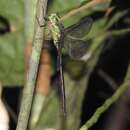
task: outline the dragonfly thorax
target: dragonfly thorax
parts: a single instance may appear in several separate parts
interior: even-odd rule
[[[48,24],[51,35],[53,39],[54,43],[54,44],[57,48],[59,46],[57,44],[61,36],[60,23],[60,18],[56,15],[58,14],[53,13],[55,14],[51,14],[48,18],[49,18],[49,20]]]

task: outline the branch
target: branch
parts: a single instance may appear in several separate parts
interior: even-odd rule
[[[26,130],[27,128],[30,112],[32,104],[33,97],[35,86],[37,76],[39,61],[43,44],[43,39],[44,41],[43,35],[44,37],[44,31],[43,27],[40,26],[39,23],[45,24],[44,18],[46,13],[47,3],[48,0],[38,0],[36,10],[36,18],[37,18],[35,22],[35,28],[33,40],[33,45],[32,52],[29,64],[29,68],[27,74],[27,78],[26,83],[24,88],[22,101],[19,115],[18,122],[16,130]]]
[[[130,63],[128,69],[125,80],[124,82],[114,94],[104,102],[104,104],[98,108],[97,109],[96,111],[90,119],[78,130],[87,130],[95,124],[103,113],[116,101],[121,97],[128,88],[130,85]]]
[[[130,28],[123,28],[125,29],[121,29],[109,31],[108,32],[106,35],[111,36],[115,36],[122,35],[128,33],[130,33]]]
[[[78,8],[72,10],[61,18],[61,21],[63,21],[69,18],[70,17],[71,17],[89,8],[96,6],[98,4],[99,4],[111,1],[112,0],[91,0],[88,4],[88,2],[82,6]]]
[[[111,77],[105,72],[101,69],[98,70],[98,75],[103,79],[105,79],[103,80],[107,82],[107,84],[109,84],[112,88],[113,90],[117,90],[115,89],[119,86],[117,84],[112,77]]]

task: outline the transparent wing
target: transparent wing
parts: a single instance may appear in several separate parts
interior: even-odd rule
[[[92,18],[88,17],[84,17],[86,18],[81,19],[78,23],[73,25],[66,29],[65,34],[66,36],[69,35],[72,37],[75,37],[79,39],[80,38],[84,37],[90,30],[92,26],[93,21]]]
[[[73,59],[79,60],[80,59],[86,54],[88,49],[88,45],[87,42],[86,42],[82,40],[77,40],[69,38],[68,39],[67,37],[66,42],[65,46],[64,46],[70,57]]]

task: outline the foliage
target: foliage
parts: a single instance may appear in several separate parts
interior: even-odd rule
[[[93,26],[89,34],[84,37],[85,40],[90,40],[89,47],[87,54],[87,58],[83,61],[74,61],[67,57],[64,67],[69,69],[64,73],[67,98],[67,110],[68,114],[67,119],[67,129],[73,130],[78,129],[80,121],[81,107],[89,77],[98,60],[101,50],[104,44],[104,40],[111,35],[118,35],[123,34],[130,31],[130,29],[126,29],[118,31],[119,30],[108,30],[109,28],[121,18],[122,18],[125,12],[119,12],[112,17],[109,22],[107,15],[107,11],[112,7],[109,6],[111,1],[109,0],[103,1],[105,0],[70,0],[55,0],[49,1],[48,15],[52,13],[57,13],[61,16],[61,20],[66,28],[76,23],[83,17],[92,15],[96,12],[106,12],[106,16],[104,16],[97,20],[93,22]],[[17,85],[24,85],[24,47],[27,42],[32,42],[34,30],[34,26],[36,5],[36,0],[25,0],[25,4],[22,0],[14,0],[10,2],[9,0],[0,0],[0,15],[6,18],[9,22],[11,31],[5,34],[0,36],[0,80],[4,86],[6,85],[10,86]],[[50,128],[54,128],[57,130],[61,129],[60,127],[61,120],[58,106],[59,102],[57,99],[57,95],[53,90],[52,92],[42,105],[42,111],[39,118],[37,122],[30,127],[35,130]],[[85,76],[81,71],[85,63],[85,69],[89,70]],[[71,73],[67,72],[71,67]],[[80,74],[80,79],[74,78],[79,76]],[[64,52],[65,57],[67,52]],[[95,3],[98,1],[100,3]]]
[[[4,17],[9,22],[10,28],[10,32],[8,32],[5,34],[0,36],[0,83],[1,81],[3,86],[8,85],[8,86],[15,85],[21,85],[23,84],[24,60],[24,33],[23,8],[23,2],[22,0],[16,1],[18,0],[14,0],[11,2],[8,0],[1,0],[0,3],[0,16]]]

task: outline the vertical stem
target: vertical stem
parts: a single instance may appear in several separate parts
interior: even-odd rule
[[[32,104],[33,97],[36,81],[38,69],[39,62],[42,48],[42,46],[44,38],[44,28],[39,25],[40,24],[45,24],[44,18],[46,13],[47,3],[48,0],[38,0],[36,10],[36,18],[37,18],[35,22],[35,28],[33,40],[33,45],[32,52],[29,64],[29,68],[27,74],[27,78],[24,89],[23,94],[22,102],[19,115],[18,122],[16,130],[26,130],[27,128],[30,112]]]

